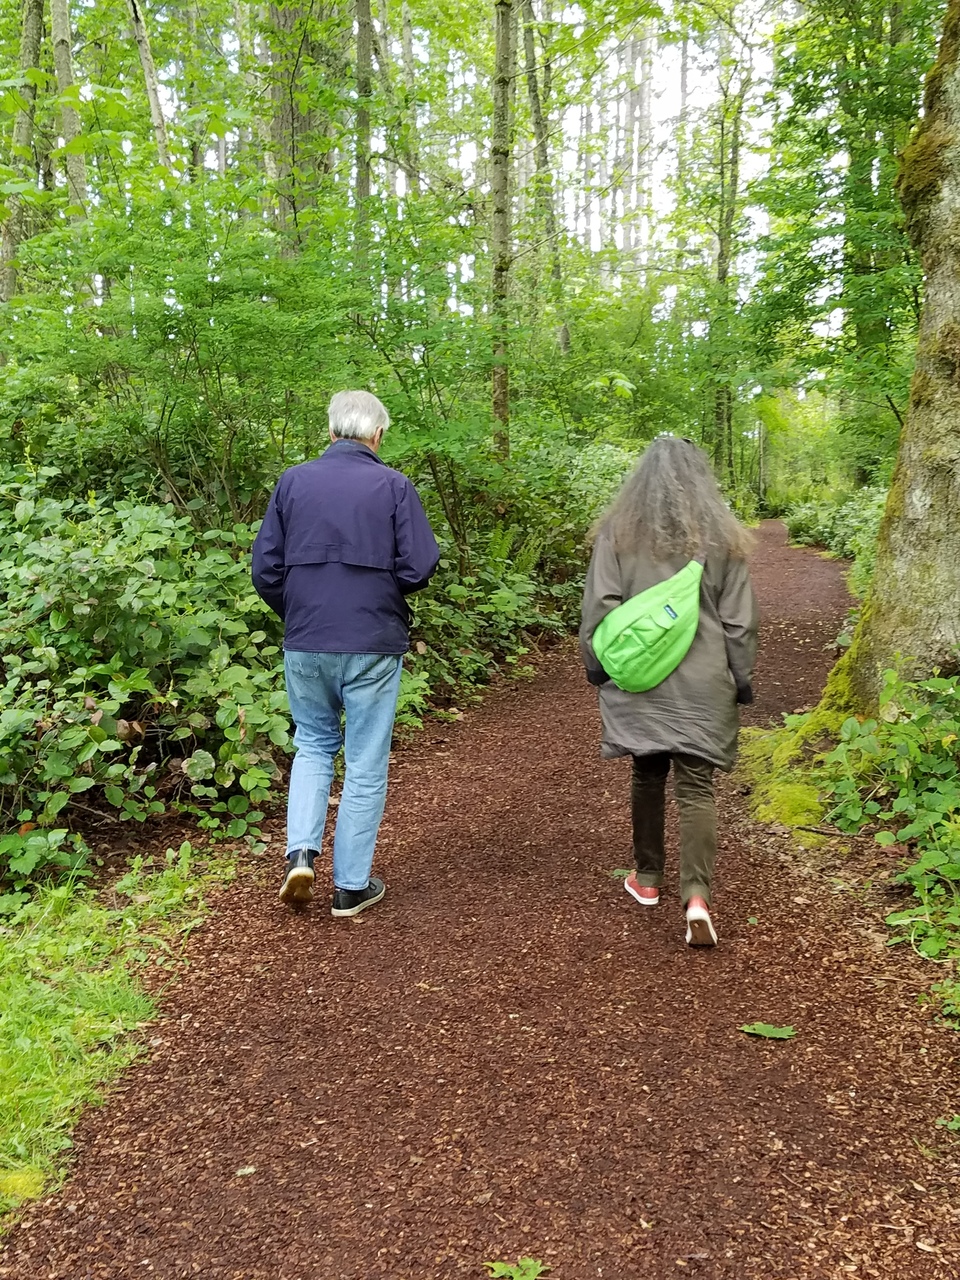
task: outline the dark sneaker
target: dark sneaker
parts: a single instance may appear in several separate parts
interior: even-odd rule
[[[366,908],[382,900],[386,891],[385,883],[380,878],[372,877],[366,889],[353,891],[335,888],[333,898],[332,915],[339,918],[352,917],[357,915]]]
[[[287,869],[279,895],[281,901],[294,906],[304,905],[312,899],[314,880],[313,866],[317,851],[307,848],[294,850],[287,854],[286,863]]]

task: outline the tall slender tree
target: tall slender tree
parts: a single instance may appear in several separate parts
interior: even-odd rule
[[[356,91],[357,97],[355,135],[355,217],[358,269],[365,274],[369,265],[368,227],[370,214],[371,178],[371,123],[370,108],[373,89],[373,24],[370,0],[355,0],[356,36]]]
[[[133,25],[134,37],[138,47],[159,162],[165,169],[173,169],[165,119],[160,101],[159,82],[152,51],[143,0],[126,0]]]
[[[532,0],[521,0],[526,81],[535,141],[535,206],[546,241],[549,258],[552,301],[559,317],[558,340],[561,350],[566,354],[570,349],[569,328],[562,314],[563,296],[562,268],[552,171],[549,150],[549,131],[538,72],[535,34],[536,30],[536,17]]]
[[[17,89],[17,105],[14,118],[10,152],[13,167],[25,184],[34,170],[31,148],[33,138],[37,83],[31,73],[38,71],[43,23],[43,0],[24,0],[19,57],[20,84]],[[0,233],[0,301],[8,301],[17,293],[18,281],[16,258],[24,230],[25,206],[23,196],[18,192],[12,192],[7,198],[7,214]]]
[[[76,216],[84,216],[88,195],[85,156],[80,148],[81,122],[77,105],[78,89],[75,83],[73,65],[73,37],[68,0],[50,0],[51,33],[65,152],[65,167],[69,191],[69,200]]]
[[[515,20],[513,0],[495,0],[495,56],[491,158],[491,184],[492,218],[490,242],[492,261],[491,319],[493,332],[492,401],[495,446],[502,456],[508,456],[510,439],[509,366],[510,277],[513,254],[511,222],[510,179],[513,145],[513,129],[511,96],[514,77],[514,42]]]

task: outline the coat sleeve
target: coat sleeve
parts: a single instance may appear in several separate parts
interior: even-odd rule
[[[589,683],[597,685],[605,683],[609,678],[594,653],[591,641],[594,632],[602,619],[623,601],[620,567],[614,548],[606,537],[601,534],[595,542],[586,577],[579,637],[581,655]]]
[[[280,497],[280,482],[273,491],[264,519],[255,539],[252,555],[252,573],[253,585],[260,596],[279,617],[283,619],[283,591],[285,572],[284,548],[285,544],[285,534]]]
[[[436,570],[440,556],[440,550],[413,483],[405,480],[398,498],[395,519],[396,554],[395,563],[395,574],[402,593],[407,596],[425,587]]]
[[[728,664],[736,684],[739,702],[752,702],[752,683],[757,647],[759,612],[746,561],[741,558],[731,558],[728,562],[717,607],[724,630]]]

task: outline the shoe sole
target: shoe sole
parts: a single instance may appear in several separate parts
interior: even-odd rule
[[[384,898],[386,891],[386,885],[378,895],[369,898],[354,907],[346,909],[331,908],[331,913],[334,918],[349,918],[357,915],[369,907],[378,903]]]
[[[279,892],[280,901],[289,905],[304,905],[312,899],[315,876],[311,869],[304,867],[290,870]]]
[[[625,881],[624,886],[627,893],[643,906],[650,907],[658,905],[660,900],[659,892],[655,898],[644,898],[639,895],[634,888]]]
[[[687,921],[687,933],[686,937],[687,945],[698,947],[716,947],[718,939],[709,919],[696,918]]]

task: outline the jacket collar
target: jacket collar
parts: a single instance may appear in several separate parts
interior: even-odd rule
[[[324,455],[334,453],[346,455],[350,454],[376,462],[380,465],[385,465],[376,453],[361,441],[350,439],[339,439],[332,442],[324,451]]]

